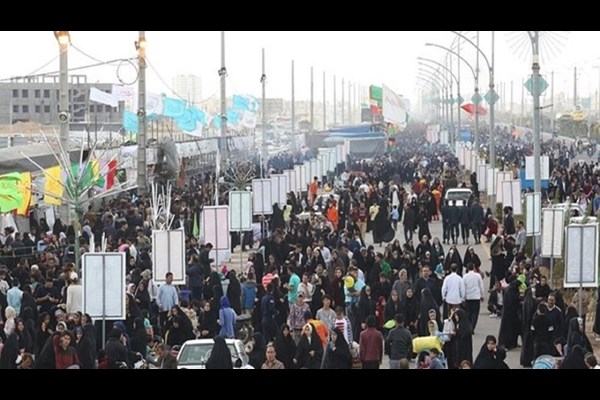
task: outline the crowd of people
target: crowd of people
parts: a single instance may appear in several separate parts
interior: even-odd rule
[[[188,340],[198,338],[214,339],[214,348],[205,368],[232,368],[230,351],[223,340],[238,336],[236,320],[246,314],[254,332],[248,344],[249,365],[258,369],[379,368],[387,353],[390,368],[408,368],[414,358],[417,368],[506,368],[505,353],[517,347],[521,336],[521,365],[535,367],[535,360],[546,355],[563,358],[562,368],[582,368],[595,363],[583,326],[584,318],[571,303],[565,304],[561,292],[552,288],[535,251],[527,253],[522,221],[515,221],[510,206],[499,219],[491,207],[483,207],[476,189],[471,200],[460,206],[443,200],[447,189],[459,186],[476,188],[477,176],[463,177],[456,158],[447,147],[425,142],[425,125],[412,123],[385,154],[370,160],[352,160],[329,177],[316,177],[304,193],[288,193],[286,204],[274,204],[271,217],[258,216],[259,232],[240,242],[250,248],[247,261],[239,271],[215,265],[210,253],[214,247],[195,236],[193,220],[213,198],[214,175],[196,176],[186,186],[172,191],[173,229],[184,229],[187,285],[179,287],[172,283],[172,275],[163,277],[167,282],[159,286],[152,275],[152,209],[149,199],[126,194],[102,204],[93,204],[82,217],[81,244],[84,252],[92,237],[99,251],[105,237],[105,250],[126,253],[127,265],[126,319],[105,325],[82,313],[80,276],[75,264],[74,229],[57,219],[51,228],[44,219],[31,218],[31,232],[21,233],[8,228],[1,237],[3,254],[0,260],[0,368],[132,368],[144,361],[161,368],[178,368],[174,352]],[[544,152],[551,156],[552,177],[548,193],[562,202],[567,196],[597,213],[600,209],[599,164],[569,164],[573,149],[557,141],[544,144]],[[498,128],[497,153],[505,168],[524,165],[524,156],[532,153],[530,144]],[[473,337],[484,298],[491,316],[501,319],[499,333],[487,337],[478,354],[473,354]],[[289,168],[306,157],[306,153],[279,154],[269,165],[270,172]],[[462,255],[456,245],[461,238],[463,244],[490,241],[491,269],[471,245]],[[442,220],[443,237],[432,237],[430,223]],[[491,286],[484,288],[486,272]],[[598,317],[594,331],[600,334]],[[220,205],[227,202],[222,192]]]

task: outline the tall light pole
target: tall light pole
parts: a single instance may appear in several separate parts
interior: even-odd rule
[[[145,196],[147,193],[147,177],[146,154],[147,141],[146,134],[147,129],[146,120],[146,60],[146,46],[145,31],[139,31],[139,36],[138,40],[135,44],[138,52],[138,66],[139,70],[138,89],[138,109],[137,113],[138,119],[138,132],[137,139],[138,143],[137,158],[137,191],[140,196]]]
[[[311,65],[310,74],[311,79],[310,86],[310,129],[311,135],[314,130],[314,79],[313,68]]]
[[[336,76],[334,73],[333,78],[333,125],[334,127],[337,126],[337,107],[336,100],[337,102],[336,95]]]
[[[69,110],[68,87],[68,48],[71,41],[69,31],[54,31],[55,38],[57,39],[59,46],[59,67],[60,71],[59,78],[59,113],[58,117],[60,125],[60,132],[59,140],[62,148],[68,155],[69,149],[69,123],[70,117]]]
[[[327,118],[326,101],[326,74],[324,70],[323,72],[323,130],[325,131],[327,128],[327,123],[326,116]]]
[[[262,102],[261,106],[262,112],[262,137],[260,153],[260,174],[261,178],[264,178],[265,149],[266,135],[267,124],[266,105],[266,79],[267,79],[265,71],[265,50],[266,49],[262,48],[262,74],[260,80],[262,88]]]
[[[448,79],[445,75],[441,74],[440,70],[433,67],[427,64],[419,64],[423,67],[427,67],[432,70],[419,69],[420,73],[424,74],[423,76],[431,79],[435,79],[442,87],[443,95],[441,102],[442,116],[444,125],[447,126],[452,123],[449,122],[452,116],[448,109],[449,101],[452,95],[451,84],[452,86],[452,80]]]
[[[416,58],[420,61],[434,64],[447,71],[451,77],[450,84],[450,117],[451,133],[451,137],[454,137],[455,133],[455,128],[453,119],[453,115],[452,111],[454,102],[453,95],[452,96],[453,90],[452,79],[458,83],[458,79],[451,69],[448,68],[442,64],[434,60],[421,57]],[[458,93],[456,97],[460,97],[460,93]],[[424,66],[430,66],[426,64],[421,64]],[[460,105],[458,105],[458,106],[460,110]],[[459,116],[460,119],[460,113]]]
[[[541,156],[540,139],[541,135],[540,128],[540,81],[539,48],[539,31],[527,31],[531,41],[532,47],[532,69],[533,75],[532,79],[533,93],[533,128],[534,150],[534,192],[541,193]],[[534,252],[537,251],[539,240],[539,236],[534,236]],[[536,209],[537,219],[541,221],[541,209]]]
[[[291,65],[291,127],[292,145],[292,149],[295,150],[296,148],[295,127],[296,123],[295,106],[295,84],[294,77],[294,60],[292,60]]]
[[[221,129],[218,150],[218,157],[215,176],[215,205],[219,205],[219,180],[221,168],[225,168],[227,164],[227,156],[228,152],[226,131],[227,133],[226,96],[226,79],[227,71],[225,65],[225,32],[221,30],[221,67],[218,72],[220,77],[220,102],[221,124]]]

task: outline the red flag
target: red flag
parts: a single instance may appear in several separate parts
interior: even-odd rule
[[[460,107],[468,113],[472,115],[475,113],[475,108],[474,103],[470,102],[462,105],[463,106]],[[480,115],[487,115],[487,111],[480,103],[477,108],[477,113]]]
[[[116,160],[113,160],[109,162],[108,166],[107,183],[106,187],[109,189],[114,186],[115,181],[117,172],[117,164]]]
[[[381,114],[381,109],[376,105],[371,105],[370,108],[371,108],[371,112],[372,116],[377,116]]]

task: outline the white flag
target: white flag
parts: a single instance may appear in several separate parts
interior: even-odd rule
[[[105,92],[94,87],[90,87],[90,93],[89,97],[90,101],[92,101],[103,104],[108,105],[112,107],[117,107],[118,101],[113,94]]]
[[[203,128],[202,124],[198,124],[200,123],[196,124],[196,129],[192,131],[183,131],[185,134],[196,137],[202,137]]]
[[[126,86],[114,85],[112,87],[112,93],[114,97],[115,97],[117,101],[128,101],[133,102],[134,98],[134,88],[130,86]]]
[[[151,93],[146,93],[146,114],[149,115],[155,114],[158,115],[162,115],[163,111],[163,100],[162,96],[157,94]]]

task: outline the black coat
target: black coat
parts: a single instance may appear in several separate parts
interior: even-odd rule
[[[506,350],[502,347],[497,348],[495,352],[490,352],[487,347],[487,343],[484,343],[480,350],[478,355],[475,360],[473,367],[475,369],[509,369],[508,365],[504,361],[506,357]]]
[[[286,369],[293,369],[297,367],[293,362],[293,357],[294,359],[297,350],[297,346],[294,341],[290,334],[285,338],[280,331],[274,342],[276,353],[276,358],[283,363]]]
[[[503,311],[498,338],[498,345],[509,349],[516,348],[518,336],[521,334],[522,328],[522,322],[520,318],[519,308],[521,307],[519,297],[519,291],[518,289],[519,281],[515,280],[505,290],[503,298],[504,302]]]
[[[196,263],[189,266],[186,270],[186,274],[189,278],[188,283],[191,288],[196,288],[203,287],[204,283],[204,269],[200,263]]]
[[[241,302],[241,285],[238,279],[234,276],[235,272],[231,272],[227,275],[230,281],[228,286],[226,295],[229,301],[231,306],[237,315],[241,315],[242,311]]]

